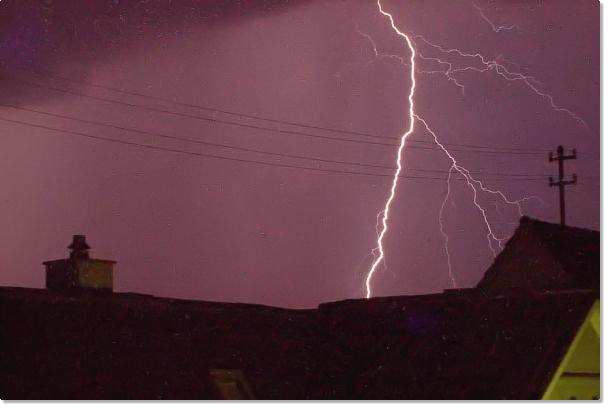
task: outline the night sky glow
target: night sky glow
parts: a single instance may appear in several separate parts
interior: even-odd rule
[[[307,307],[338,299],[436,292],[475,285],[517,225],[520,214],[557,222],[557,190],[548,187],[548,177],[556,174],[556,164],[548,163],[548,153],[560,144],[578,150],[579,158],[566,164],[567,174],[578,173],[578,184],[567,188],[568,224],[599,230],[599,4],[592,1],[354,1],[146,1],[94,0],[84,5],[66,1],[1,1],[0,7],[0,183],[3,187],[0,208],[4,226],[0,249],[0,286],[44,287],[42,261],[64,257],[72,234],[86,234],[94,257],[118,260],[114,289],[173,297]]]

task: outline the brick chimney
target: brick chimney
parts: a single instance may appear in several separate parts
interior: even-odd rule
[[[55,260],[42,262],[46,269],[46,287],[51,290],[66,291],[71,291],[83,289],[112,292],[113,288],[113,269],[116,262],[114,261],[98,259],[93,259],[89,257],[89,252],[90,246],[87,244],[85,235],[74,235],[72,242],[68,247],[70,254],[68,259]]]

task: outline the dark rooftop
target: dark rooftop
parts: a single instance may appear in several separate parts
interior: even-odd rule
[[[600,289],[600,232],[580,228],[568,227],[523,217],[518,228],[478,285],[480,289],[493,292],[510,288],[525,288],[541,290],[580,289]]]
[[[227,398],[300,399],[540,399],[593,303],[599,298],[599,233],[522,218],[520,226],[476,288],[450,290],[440,294],[349,300],[323,304],[316,309],[294,310],[256,305],[179,300],[129,293],[97,292],[91,289],[45,290],[0,287],[0,398],[9,399],[206,399]]]
[[[133,294],[82,292],[68,295],[44,290],[0,287],[1,348],[0,353],[0,396],[4,399],[201,399],[222,398],[213,377],[224,369],[237,370],[254,397],[262,399],[534,399],[540,397],[592,303],[599,297],[597,291],[530,293],[489,296],[473,290],[430,295],[352,300],[324,304],[313,310],[293,310],[253,305],[188,301]]]

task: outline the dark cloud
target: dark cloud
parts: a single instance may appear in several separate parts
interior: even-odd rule
[[[231,1],[179,0],[142,0],[138,1],[104,0],[73,1],[67,0],[4,0],[0,8],[0,75],[6,77],[23,76],[27,77],[35,73],[61,72],[67,60],[80,62],[77,72],[72,73],[73,79],[87,80],[94,65],[135,53],[141,48],[170,39],[180,39],[188,37],[193,31],[203,27],[236,24],[243,20],[264,17],[294,9],[307,1],[303,0]],[[0,95],[19,95],[23,98],[48,98],[51,94],[46,95],[4,83]],[[73,83],[65,85],[71,88],[78,87]]]

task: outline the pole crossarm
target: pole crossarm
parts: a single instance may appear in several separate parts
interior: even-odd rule
[[[565,186],[569,185],[573,185],[577,183],[577,177],[574,173],[571,180],[564,180],[564,161],[569,160],[577,159],[577,154],[575,149],[572,150],[572,154],[568,155],[564,155],[564,148],[560,144],[557,148],[556,156],[551,151],[549,154],[549,162],[558,162],[558,180],[556,181],[551,177],[549,177],[549,187],[559,187],[560,217],[561,226],[565,226]]]

